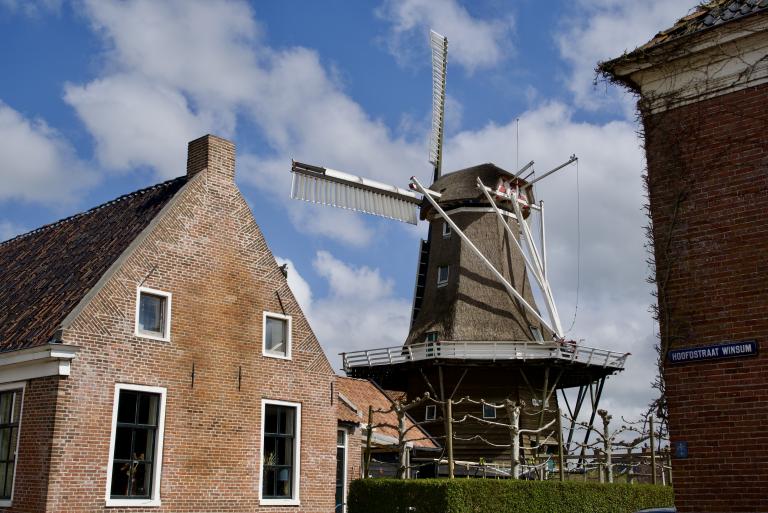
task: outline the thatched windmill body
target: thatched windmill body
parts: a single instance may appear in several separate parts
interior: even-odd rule
[[[468,396],[492,402],[511,398],[539,411],[546,405],[552,410],[524,423],[543,425],[557,410],[557,389],[579,386],[576,409],[580,409],[589,388],[594,411],[606,376],[623,368],[625,355],[564,344],[564,335],[548,278],[543,203],[534,200],[534,184],[575,161],[575,157],[532,180],[532,162],[513,173],[488,163],[441,175],[447,39],[432,31],[433,69],[433,122],[429,161],[433,166],[433,183],[427,188],[413,176],[408,190],[323,167],[293,161],[292,198],[353,210],[416,224],[419,219],[429,222],[428,239],[421,241],[410,331],[403,346],[344,353],[344,370],[352,376],[372,378],[383,388],[403,391],[413,398],[427,392],[445,402],[451,397]],[[455,458],[471,461],[508,460],[508,451],[494,447],[494,441],[508,440],[508,433],[498,427],[468,424],[444,442],[455,442]],[[444,421],[428,427],[435,436],[442,437],[452,430],[443,413]],[[452,412],[451,417],[463,415],[462,409],[476,413],[477,406],[468,403]],[[538,233],[532,233],[530,217],[541,216]],[[545,304],[545,312],[540,312],[534,299],[535,288]],[[426,421],[431,413],[427,409],[414,417]]]

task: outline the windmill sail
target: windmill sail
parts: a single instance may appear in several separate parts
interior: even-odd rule
[[[357,211],[414,224],[418,221],[417,208],[421,201],[419,195],[407,190],[331,169],[302,163],[294,161],[292,165],[292,176],[291,198],[326,205]]]
[[[447,53],[448,39],[434,31],[430,31],[430,40],[432,51],[433,102],[432,111],[432,124],[430,142],[429,161],[434,167],[434,181],[437,181],[441,174],[444,128],[445,95],[446,85]]]

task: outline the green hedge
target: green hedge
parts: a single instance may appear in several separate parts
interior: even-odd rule
[[[353,482],[349,492],[348,513],[584,513],[630,513],[644,508],[673,506],[673,488],[653,485],[606,484],[551,481],[524,481],[481,479],[429,479],[419,480],[363,479]]]

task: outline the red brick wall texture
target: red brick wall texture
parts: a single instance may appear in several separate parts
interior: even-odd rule
[[[662,341],[673,349],[730,341],[758,340],[760,356],[715,361],[667,365],[665,371],[672,441],[688,441],[689,458],[673,460],[676,503],[680,512],[747,512],[768,511],[768,306],[768,108],[768,85],[762,85],[643,117],[648,163],[649,192],[655,247]]]
[[[63,343],[81,346],[69,377],[30,381],[26,391],[17,477],[12,511],[69,513],[102,511],[205,512],[281,511],[332,512],[334,507],[336,420],[331,400],[331,383],[335,376],[234,181],[234,147],[230,142],[210,136],[191,143],[190,167],[199,170],[149,228],[147,233],[63,334]],[[167,387],[160,507],[105,508],[113,401],[116,382]],[[300,506],[262,507],[259,502],[261,399],[292,401],[302,404]],[[138,284],[172,293],[171,335],[169,343],[134,336],[136,293]],[[262,313],[266,311],[292,315],[293,360],[262,357]]]

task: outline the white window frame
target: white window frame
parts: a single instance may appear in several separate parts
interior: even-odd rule
[[[337,428],[337,437],[339,432],[344,432],[344,443],[343,447],[344,451],[344,460],[343,483],[342,493],[344,498],[341,513],[346,513],[347,509],[347,504],[346,502],[348,490],[348,475],[349,453],[349,436],[350,434],[348,430],[344,428]],[[342,447],[337,440],[336,449]]]
[[[142,338],[170,342],[171,328],[172,294],[170,293],[146,287],[140,286],[137,288],[135,314],[135,336]],[[151,295],[160,296],[166,298],[165,315],[164,335],[160,336],[146,332],[142,332],[140,329],[139,315],[140,309],[140,301],[142,292]]]
[[[258,493],[260,505],[295,506],[300,506],[300,490],[301,436],[301,403],[278,400],[266,399],[262,399],[261,406],[261,423],[258,466],[259,464],[259,478]],[[265,410],[267,405],[273,405],[291,407],[295,408],[296,412],[295,419],[295,435],[294,440],[295,444],[293,452],[294,462],[294,480],[292,488],[293,495],[290,499],[263,498],[263,477],[264,464],[263,460],[264,444],[265,416]]]
[[[450,238],[452,234],[452,230],[451,227],[447,222],[443,222],[442,229],[442,237],[445,239]]]
[[[437,287],[442,287],[447,285],[450,277],[450,266],[446,264],[447,265],[439,265],[437,271]],[[447,269],[446,270],[446,276],[444,280],[440,280],[440,270],[443,268]]]
[[[106,507],[159,507],[161,503],[160,492],[164,430],[164,423],[166,403],[166,388],[122,383],[117,383],[115,386],[113,402],[113,410],[107,468],[107,478],[105,496]],[[111,499],[111,487],[113,468],[113,457],[115,444],[117,417],[120,392],[124,390],[160,394],[160,399],[156,446],[155,465],[153,471],[151,499],[140,498],[136,499]]]
[[[262,326],[262,355],[266,357],[288,360],[292,360],[292,316],[280,314],[277,313],[264,311],[263,313]],[[278,354],[273,352],[269,352],[266,348],[266,325],[268,317],[287,321],[287,338],[286,342],[287,346],[285,355]]]
[[[425,421],[429,421],[436,420],[436,405],[427,405],[425,409]],[[431,410],[431,414],[430,416],[430,412]]]
[[[15,390],[20,390],[21,398],[21,408],[19,412],[19,420],[17,442],[15,450],[13,477],[10,498],[6,500],[0,500],[0,507],[6,508],[12,506],[13,499],[15,488],[16,473],[19,456],[19,448],[22,431],[22,427],[24,410],[24,402],[26,382],[16,382],[12,383],[0,384],[0,391]]]
[[[496,419],[497,417],[496,413],[496,409],[489,405],[483,404],[482,409],[482,418],[485,419]],[[486,416],[486,407],[490,408],[493,413],[493,416]]]

